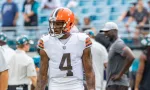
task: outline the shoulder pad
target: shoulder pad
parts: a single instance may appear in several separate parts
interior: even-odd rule
[[[37,48],[40,49],[44,49],[44,43],[48,41],[49,37],[50,37],[48,33],[47,35],[42,35],[42,36],[38,41]]]

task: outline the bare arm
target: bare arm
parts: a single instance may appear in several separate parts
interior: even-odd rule
[[[148,18],[146,17],[148,16],[145,16],[142,21],[142,23],[144,23],[145,24]]]
[[[128,26],[132,23],[130,22],[133,22],[134,18],[131,16],[130,16],[125,26],[128,27],[130,27]]]
[[[95,90],[95,76],[94,71],[92,65],[92,60],[91,53],[91,49],[90,48],[86,48],[83,52],[82,60],[85,73],[87,86],[88,90]]]
[[[113,80],[119,80],[126,71],[130,69],[129,68],[131,65],[134,59],[134,56],[131,50],[127,47],[125,47],[123,51],[123,54],[122,55],[126,58],[125,61],[126,61],[125,64],[122,69],[119,73],[118,75],[115,75],[110,78]]]
[[[4,70],[6,71],[0,72],[0,90],[7,90],[8,84],[8,70]]]
[[[40,68],[38,77],[37,81],[36,90],[45,90],[45,88],[47,83],[47,79],[48,65],[48,61],[49,59],[45,51],[41,49],[39,52],[39,53],[41,57]]]
[[[127,14],[127,12],[125,12],[117,19],[120,21],[122,21],[125,17]]]
[[[28,14],[26,15],[29,17],[30,17],[34,15],[34,12],[32,11]]]
[[[35,87],[36,87],[37,77],[38,76],[31,76],[33,77],[28,77],[31,79],[32,83],[34,86]]]
[[[124,55],[126,57],[125,62],[126,60],[126,63],[120,73],[121,76],[128,70],[135,58],[132,51],[127,47],[124,49],[123,57]]]
[[[19,13],[17,12],[14,19],[13,23],[15,26],[19,15]]]
[[[136,90],[138,88],[143,76],[143,73],[145,65],[146,56],[143,54],[140,56],[140,62],[137,74],[136,75],[135,88]]]

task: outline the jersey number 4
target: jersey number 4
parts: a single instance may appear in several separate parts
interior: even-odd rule
[[[69,71],[67,73],[67,76],[73,76],[73,72],[71,71],[72,69],[71,62],[70,53],[65,53],[65,55],[64,53],[60,63],[59,68],[59,69],[63,71],[65,70]],[[64,64],[67,59],[67,65],[68,66],[64,67]]]

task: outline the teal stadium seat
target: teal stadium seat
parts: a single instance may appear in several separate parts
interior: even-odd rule
[[[115,5],[121,5],[122,0],[107,0],[107,5],[111,6],[110,5],[112,6]]]

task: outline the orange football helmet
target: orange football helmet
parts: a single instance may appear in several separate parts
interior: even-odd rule
[[[59,38],[68,33],[70,33],[71,28],[75,25],[74,24],[75,17],[73,13],[70,9],[61,7],[62,8],[56,8],[51,15],[49,19],[49,25],[50,29],[49,27],[49,32],[51,36],[58,37]],[[61,31],[59,34],[54,32],[57,32],[57,30]]]

